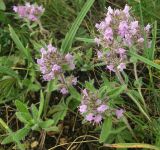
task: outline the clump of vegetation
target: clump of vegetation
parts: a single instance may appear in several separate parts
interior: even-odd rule
[[[2,30],[0,30],[1,35],[0,50],[0,131],[1,134],[0,139],[1,144],[0,149],[18,149],[23,150],[38,149],[42,150],[63,149],[71,150],[72,149],[122,149],[136,148],[160,150],[160,124],[159,81],[159,41],[158,17],[156,13],[158,2],[156,1],[149,6],[148,0],[140,1],[126,1],[127,4],[117,1],[112,2],[104,0],[97,1],[93,0],[77,0],[73,1],[53,0],[44,1],[36,0],[31,3],[23,1],[13,1],[7,2],[0,0],[0,19]],[[151,6],[153,11],[148,11],[149,15],[147,16],[143,13]]]

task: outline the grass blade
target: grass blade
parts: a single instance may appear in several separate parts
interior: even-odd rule
[[[66,35],[65,38],[62,43],[61,50],[61,51],[65,53],[68,52],[72,45],[73,41],[73,40],[78,29],[80,25],[87,13],[89,11],[95,0],[87,0],[87,1],[84,5],[82,9],[77,17],[73,23],[69,31]]]
[[[19,79],[19,78],[18,74],[11,69],[3,66],[0,66],[0,73],[2,74],[6,74],[17,79]]]
[[[30,61],[32,61],[32,58],[30,53],[29,52],[23,45],[16,33],[13,28],[9,25],[9,27],[10,35],[12,39],[16,45],[19,50],[22,51],[23,54],[26,58],[27,59]]]
[[[160,65],[159,65],[148,59],[135,53],[130,51],[129,54],[139,60],[145,63],[150,66],[151,66],[160,70]]]

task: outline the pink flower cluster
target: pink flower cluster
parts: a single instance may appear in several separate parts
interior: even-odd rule
[[[82,92],[82,94],[83,98],[79,107],[79,112],[84,116],[84,120],[87,121],[92,122],[94,124],[100,124],[102,120],[105,116],[106,111],[109,109],[109,105],[108,107],[107,102],[106,100],[103,101],[99,99],[95,93],[89,92],[85,89]]]
[[[49,81],[53,79],[57,76],[62,73],[67,69],[72,70],[75,68],[74,59],[74,57],[70,54],[63,55],[56,50],[58,49],[54,47],[50,44],[45,47],[46,48],[41,48],[40,53],[41,51],[41,58],[36,60],[38,61],[37,62],[40,67],[40,71],[41,71],[43,75],[43,79],[47,81]]]
[[[97,45],[102,47],[102,49],[97,52],[98,59],[103,60],[107,65],[106,69],[107,69],[113,72],[117,71],[122,71],[126,68],[126,64],[128,61],[127,54],[127,50],[129,50],[129,48],[133,46],[137,46],[137,49],[141,49],[143,47],[144,43],[144,37],[142,29],[140,26],[138,21],[130,14],[130,9],[131,9],[127,4],[123,10],[119,9],[113,9],[110,7],[108,7],[108,11],[104,20],[103,20],[98,24],[97,22],[96,27],[99,33],[100,33],[98,37],[95,38],[95,43],[96,41]],[[145,27],[144,32],[145,30],[147,37],[150,29],[150,26],[149,24]]]
[[[30,21],[34,21],[38,20],[41,15],[43,14],[45,9],[41,6],[35,5],[37,4],[32,4],[32,5],[29,3],[24,4],[26,5],[13,6],[13,10],[20,16],[18,17],[24,18]]]
[[[102,99],[98,98],[98,92],[94,92],[89,91],[86,89],[85,88],[82,92],[82,98],[81,103],[78,108],[80,113],[84,118],[85,123],[86,121],[95,124],[100,124],[104,118],[105,119],[107,116],[114,115],[119,119],[122,117],[123,117],[124,111],[123,109],[115,109],[111,107],[108,106],[110,105],[109,98],[107,97]]]

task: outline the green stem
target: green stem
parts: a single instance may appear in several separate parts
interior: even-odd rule
[[[141,98],[141,100],[143,104],[146,111],[147,111],[147,109],[145,101],[141,91],[141,85],[138,83],[138,88],[137,88],[140,96]],[[137,70],[136,63],[134,63],[134,73],[136,81],[138,82],[138,80]]]
[[[132,100],[137,106],[139,109],[148,120],[151,121],[149,117],[142,107],[133,95],[130,93],[128,88],[126,86],[126,93]],[[119,71],[116,71],[116,74],[121,84],[124,85],[125,83]]]

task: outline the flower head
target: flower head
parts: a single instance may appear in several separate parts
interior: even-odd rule
[[[124,110],[122,109],[116,109],[116,112],[115,112],[118,119],[119,119],[123,116]]]
[[[100,105],[97,109],[97,111],[101,113],[105,112],[108,108],[108,106],[104,104]]]
[[[64,95],[68,94],[68,91],[64,86],[61,90],[60,88],[60,92]]]
[[[79,110],[81,114],[85,113],[87,110],[87,105],[83,105],[85,104],[79,106]]]
[[[44,13],[44,8],[41,6],[39,6],[35,4],[30,5],[32,4],[29,3],[24,4],[26,5],[13,6],[14,13],[15,11],[19,16],[21,18],[28,19],[26,20],[33,21],[37,21],[42,14]]]
[[[99,32],[98,36],[95,38],[99,47],[102,46],[101,51],[97,52],[98,61],[102,61],[106,63],[107,69],[108,70],[113,72],[122,71],[126,68],[126,65],[129,60],[128,51],[130,47],[135,46],[137,50],[143,50],[144,43],[144,35],[142,31],[142,28],[139,23],[135,18],[130,12],[131,8],[127,5],[126,5],[123,10],[119,9],[113,9],[109,6],[107,10],[108,10],[105,17],[100,23],[96,23],[96,27],[98,32]],[[145,31],[148,38],[148,33],[150,29],[150,25],[149,24],[145,27]]]
[[[90,114],[87,114],[85,119],[90,122],[94,119],[94,114],[92,113],[88,113]]]
[[[94,123],[99,124],[102,120],[102,118],[103,120],[102,115],[99,114],[95,116],[94,119]]]
[[[59,76],[62,72],[66,71],[63,68],[63,64],[68,64],[68,65],[70,69],[71,62],[74,66],[73,57],[71,54],[67,54],[66,56],[63,55],[57,51],[57,48],[56,48],[50,44],[40,49],[41,54],[41,58],[36,60],[38,61],[37,62],[40,67],[40,71],[42,72],[44,80],[49,81],[53,79],[57,76]],[[77,83],[76,82],[76,79],[74,79],[73,84]]]

